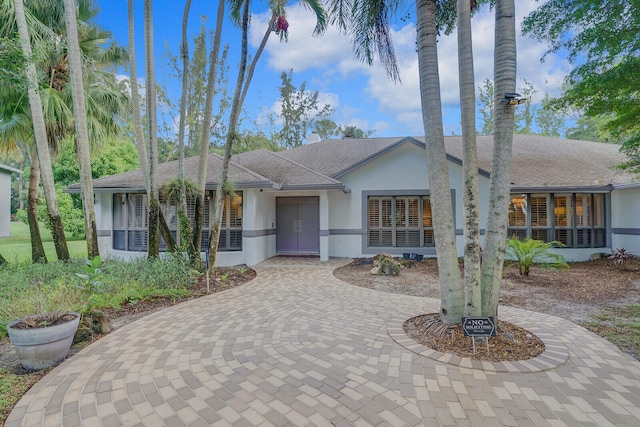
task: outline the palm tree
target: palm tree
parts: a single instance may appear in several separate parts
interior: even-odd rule
[[[182,27],[182,37],[180,54],[182,59],[182,87],[180,103],[178,137],[179,153],[179,169],[178,178],[180,182],[180,191],[178,205],[178,223],[179,235],[187,240],[181,243],[189,247],[188,253],[193,254],[194,252],[191,234],[191,223],[187,214],[187,192],[184,173],[185,141],[188,90],[189,86],[189,69],[190,65],[189,60],[189,52],[187,30],[188,19],[191,4],[191,0],[186,0],[183,14]]]
[[[500,102],[505,93],[515,93],[516,83],[516,67],[517,63],[515,21],[515,7],[514,0],[496,0],[495,7],[494,94],[494,148],[491,168],[489,210],[484,242],[484,248],[482,272],[482,311],[484,315],[497,316],[500,286],[501,282],[507,233],[508,217],[508,207],[510,199],[512,146],[514,123],[514,110],[510,105]]]
[[[64,39],[65,28],[62,24],[62,17],[53,3],[47,8],[42,8],[42,2],[34,2],[32,10],[24,10],[31,15],[30,21],[43,35],[34,38],[34,43],[38,43],[36,61],[46,78],[40,78],[39,84],[49,148],[56,153],[58,144],[62,139],[75,135],[71,103],[73,97],[69,80],[69,57]],[[104,48],[102,43],[112,37],[110,33],[93,24],[87,23],[97,14],[97,9],[83,0],[79,9],[78,22],[82,25],[81,40],[84,55],[90,59],[85,67],[84,84],[84,95],[86,102],[86,125],[93,148],[98,148],[102,140],[120,133],[118,117],[125,104],[126,96],[118,87],[113,74],[104,71],[108,66],[123,64],[123,49],[114,44]],[[25,89],[10,82],[5,82],[0,88],[3,124],[0,128],[0,133],[15,140],[24,141],[28,146],[33,139],[33,128],[30,110],[22,93]],[[37,162],[32,162],[32,170],[29,193],[34,199],[29,201],[28,213],[30,220],[36,221],[36,215],[39,170]],[[33,246],[37,247],[37,223],[31,224]],[[34,250],[34,260],[43,258]],[[2,31],[10,31],[14,27],[10,24]],[[92,195],[92,191],[83,193]],[[46,20],[47,26],[41,23]]]
[[[436,37],[438,30],[451,25],[452,0],[417,0],[416,5],[421,96],[427,149],[427,165],[429,173],[429,186],[433,202],[434,226],[441,292],[441,319],[446,323],[459,322],[463,309],[462,286],[455,253],[452,214],[442,130],[439,81],[437,73],[437,58]],[[491,170],[489,208],[481,270],[481,314],[496,316],[506,240],[510,183],[514,113],[511,107],[500,102],[505,93],[515,93],[516,69],[515,19],[514,0],[496,0],[495,27],[494,73],[495,94],[494,101],[494,150]],[[371,63],[375,46],[391,77],[398,76],[388,29],[390,13],[396,10],[400,2],[385,2],[330,0],[329,5],[333,22],[353,36],[356,56]],[[472,276],[467,283],[476,287],[479,259],[476,255],[474,228],[471,224],[467,231],[470,262],[474,263]],[[465,123],[473,123],[466,113],[471,104],[469,94],[475,90],[466,77],[460,95],[464,97]],[[467,48],[461,39],[461,71],[467,77],[473,65],[469,62],[470,43]],[[472,136],[466,142],[467,160],[465,182],[473,168]],[[461,21],[465,21],[470,2],[465,1],[458,5]],[[469,205],[466,209],[465,222],[474,219],[474,212]],[[461,35],[470,32],[466,22],[460,22]],[[477,292],[469,295],[469,302],[477,305]],[[473,183],[469,182],[468,188],[478,196]],[[469,137],[473,132],[466,132]],[[474,1],[478,4],[485,1]]]
[[[154,44],[153,23],[153,13],[152,0],[144,0],[144,29],[145,51],[146,86],[146,103],[148,138],[149,139],[148,148],[149,185],[148,242],[148,257],[153,258],[159,256],[159,217],[160,213],[159,198],[159,189],[157,173],[158,162],[157,143],[157,127],[156,106],[157,94],[155,80]]]
[[[260,45],[254,55],[252,61],[247,70],[248,44],[248,35],[250,16],[250,0],[232,2],[231,9],[231,18],[241,26],[241,36],[242,40],[240,65],[232,103],[221,172],[218,180],[214,205],[209,227],[210,231],[208,249],[210,266],[215,266],[225,197],[229,192],[230,184],[227,180],[229,164],[233,145],[238,135],[238,124],[240,112],[246,96],[258,61],[274,28],[280,32],[281,39],[286,36],[287,29],[275,26],[278,19],[280,23],[286,23],[284,1],[272,3],[271,18]],[[316,26],[313,33],[320,34],[326,29],[326,16],[321,4],[316,0],[306,0],[305,4],[313,11],[316,17]],[[205,145],[204,137],[201,144]],[[209,129],[210,125],[204,128]],[[209,79],[213,78],[210,74]]]
[[[26,19],[23,0],[14,0],[14,10],[18,33],[23,53],[27,61],[26,73],[28,82],[28,95],[38,158],[41,168],[41,177],[51,222],[53,239],[58,259],[63,260],[69,259],[69,254],[57,200],[51,164],[46,127],[41,99],[37,90],[38,82],[36,69],[32,57],[31,41]]]
[[[32,253],[32,262],[47,262],[47,259],[40,233],[38,218],[38,194],[40,178],[40,168],[37,153],[33,141],[33,129],[28,101],[24,102],[26,97],[17,95],[26,89],[18,82],[4,82],[0,87],[0,140],[5,151],[20,151],[24,157],[28,157],[31,165],[29,178],[26,209],[30,233]]]
[[[217,76],[217,68],[219,60],[225,0],[219,0],[218,5],[215,29],[212,50],[210,57],[210,66],[208,77],[205,106],[202,125],[202,135],[200,139],[200,146],[201,150],[199,159],[197,180],[196,184],[198,191],[195,201],[195,206],[191,250],[190,257],[192,261],[199,259],[201,246],[201,237],[203,225],[205,194],[205,190],[209,148],[209,143],[211,131],[213,110],[213,101],[216,91],[215,85]]]
[[[87,125],[87,113],[85,104],[81,54],[79,44],[75,9],[76,7],[75,0],[64,0],[65,16],[67,35],[69,64],[75,127],[77,155],[78,159],[81,185],[81,195],[84,214],[88,258],[92,259],[99,255],[92,180],[89,137]]]
[[[464,213],[464,270],[465,316],[480,316],[482,308],[480,278],[481,263],[480,252],[479,200],[478,177],[478,165],[476,143],[475,105],[475,91],[471,23],[471,15],[473,8],[471,0],[457,0],[457,20],[459,79],[463,142],[464,147],[463,151]]]
[[[417,37],[420,80],[420,87],[425,134],[426,156],[430,196],[433,215],[434,233],[438,264],[441,301],[440,318],[445,323],[459,323],[463,313],[464,297],[455,241],[455,232],[450,185],[443,130],[437,48],[436,0],[417,0]]]

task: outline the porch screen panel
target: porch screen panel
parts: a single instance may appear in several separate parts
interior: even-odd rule
[[[177,197],[172,197],[168,199],[165,195],[160,195],[159,201],[161,210],[172,235],[175,241],[177,239],[178,221],[178,213],[177,215],[178,206]],[[166,251],[167,245],[161,231],[159,234],[159,251]]]
[[[423,239],[422,246],[429,247],[435,246],[434,234],[433,227],[433,220],[431,203],[429,197],[425,196],[422,199],[422,221]]]
[[[604,217],[604,194],[593,194],[593,227],[594,233],[593,240],[593,247],[604,247],[606,243],[606,231]]]
[[[429,246],[434,246],[432,214],[430,201],[427,196],[369,196],[368,201],[368,247],[402,247],[411,248]]]
[[[556,240],[568,247],[573,247],[573,223],[574,213],[572,198],[572,194],[563,194],[561,195],[555,195],[554,200],[554,216],[555,238],[551,240]]]
[[[508,237],[514,236],[520,239],[525,238],[527,234],[528,218],[527,194],[512,194],[510,200],[508,218]]]
[[[605,233],[603,217],[603,209],[602,194],[575,194],[576,206],[575,212],[576,222],[576,247],[591,247],[604,246],[604,239]]]
[[[127,222],[126,211],[126,194],[113,194],[113,248],[117,250],[126,250],[126,226]]]
[[[419,197],[396,197],[396,246],[401,247],[420,247],[419,213]]]
[[[549,229],[550,225],[549,220],[549,195],[532,194],[530,198],[531,210],[531,237],[536,240],[549,241]]]
[[[233,251],[242,249],[242,228],[243,198],[242,193],[238,193],[232,198],[228,198],[225,202],[225,213],[228,212],[228,221],[223,221],[223,226],[226,226],[227,236],[226,249]]]
[[[147,248],[148,238],[147,234],[148,220],[147,197],[143,194],[128,194],[127,199],[128,228],[127,235],[128,251],[145,251]]]
[[[374,247],[379,247],[392,246],[392,197],[369,197],[369,215],[368,219],[369,237],[369,246]]]

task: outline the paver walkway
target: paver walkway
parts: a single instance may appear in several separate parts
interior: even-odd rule
[[[11,413],[5,427],[28,426],[115,426],[306,425],[403,426],[407,425],[542,426],[640,426],[640,363],[597,336],[569,322],[521,310],[502,308],[501,315],[518,324],[536,326],[543,340],[551,342],[541,359],[523,364],[480,364],[432,352],[403,340],[397,326],[412,313],[438,311],[438,300],[383,293],[346,284],[332,277],[332,269],[346,260],[317,261],[274,258],[256,267],[258,278],[244,286],[159,311],[112,333],[54,369],[26,394]]]

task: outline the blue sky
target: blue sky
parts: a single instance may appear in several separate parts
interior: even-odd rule
[[[379,63],[370,66],[356,61],[348,38],[332,27],[321,37],[312,37],[315,21],[309,11],[297,4],[288,7],[289,39],[287,43],[280,42],[277,36],[272,35],[256,71],[245,105],[247,116],[243,126],[256,129],[251,120],[257,121],[259,128],[265,122],[260,118],[278,109],[280,74],[285,69],[293,68],[293,80],[296,87],[306,80],[308,90],[318,90],[320,102],[330,104],[336,111],[331,118],[338,124],[357,126],[365,130],[375,130],[373,136],[423,135],[419,93],[417,54],[415,50],[415,23],[399,21],[393,28],[392,36],[400,68],[401,84],[390,81]],[[546,45],[525,37],[518,37],[518,86],[523,85],[523,78],[532,83],[539,91],[533,101],[538,101],[546,94],[558,95],[564,75],[571,69],[565,58],[549,54],[543,62],[539,61],[547,49]],[[184,1],[167,0],[154,2],[154,15],[157,79],[177,101],[179,82],[172,77],[167,65],[165,42],[176,56],[180,41],[181,24]],[[439,58],[445,134],[460,133],[458,99],[456,31],[450,36],[442,36],[439,41]],[[485,8],[472,19],[476,87],[493,75],[493,13]],[[96,21],[113,32],[116,42],[127,46],[127,0],[98,0],[101,11]],[[215,16],[217,2],[194,1],[191,9],[189,36],[191,41],[199,29],[202,15],[209,16],[209,29]],[[229,85],[235,84],[236,65],[240,42],[240,30],[225,22],[224,42],[230,44],[230,60]],[[266,3],[257,3],[251,25],[250,45],[254,52],[266,28],[267,16]],[[143,56],[142,0],[136,3],[136,27],[140,78],[144,78]],[[516,0],[517,32],[523,18],[540,4],[534,0]],[[407,2],[407,11],[415,15],[413,3]]]

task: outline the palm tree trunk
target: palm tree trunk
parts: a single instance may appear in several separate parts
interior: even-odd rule
[[[224,191],[226,185],[231,154],[232,147],[237,135],[237,129],[240,113],[254,73],[256,65],[265,47],[277,17],[276,13],[272,11],[272,16],[262,40],[248,69],[246,79],[245,72],[248,54],[248,44],[249,6],[245,4],[245,12],[242,23],[242,47],[240,67],[233,101],[225,147],[225,152],[223,158],[223,166],[217,187],[213,213],[210,219],[210,236],[208,248],[209,262],[209,266],[215,266],[217,256],[226,191]]]
[[[160,213],[159,200],[159,189],[157,175],[158,158],[157,149],[157,128],[156,105],[157,96],[155,82],[154,42],[153,25],[152,0],[144,0],[144,28],[146,75],[146,98],[149,139],[149,181],[150,191],[149,195],[148,250],[148,258],[159,257],[159,217]]]
[[[221,37],[224,15],[224,0],[219,0],[218,5],[216,25],[213,44],[210,59],[210,65],[208,77],[206,100],[202,126],[202,136],[200,140],[201,148],[198,167],[198,174],[197,185],[198,193],[196,197],[193,227],[193,242],[192,247],[193,253],[189,256],[193,262],[199,256],[201,248],[201,237],[203,225],[206,180],[209,149],[209,143],[211,132],[213,108],[213,99],[215,95],[215,86],[221,41]],[[210,239],[211,235],[212,230],[210,230]]]
[[[134,7],[134,0],[128,0],[128,44],[129,58],[131,97],[135,130],[135,139],[139,157],[142,172],[145,182],[147,193],[149,193],[149,178],[148,155],[142,121],[141,113],[139,89],[137,79],[137,63],[135,49],[135,30]]]
[[[75,9],[76,7],[75,0],[64,0],[65,20],[67,35],[67,51],[69,60],[70,78],[72,93],[75,127],[76,145],[81,185],[81,195],[84,214],[86,240],[88,257],[92,259],[99,255],[94,200],[90,152],[90,146],[87,123],[81,55],[79,44]]]
[[[515,93],[517,56],[516,50],[515,11],[514,0],[497,0],[495,14],[494,89],[494,142],[493,157],[491,169],[489,207],[484,246],[482,277],[482,310],[484,315],[497,317],[500,287],[501,283],[508,224],[508,207],[510,198],[512,145],[514,124],[514,111],[512,106],[499,102],[505,93]]]
[[[181,245],[188,248],[187,253],[194,254],[193,242],[191,234],[192,226],[187,214],[187,198],[184,171],[185,141],[186,115],[186,109],[188,93],[189,79],[189,54],[187,28],[189,12],[191,4],[191,0],[186,0],[183,16],[182,27],[182,33],[181,54],[183,67],[182,88],[180,102],[180,113],[178,134],[179,154],[179,179],[181,183],[181,189],[178,204],[178,227]]]
[[[29,83],[28,94],[33,123],[33,127],[40,167],[43,187],[51,222],[53,240],[57,255],[59,260],[69,260],[69,254],[57,200],[49,150],[41,100],[37,89],[37,75],[34,63],[29,59],[26,69],[27,79]],[[24,11],[24,5],[22,0],[14,0],[15,16],[22,50],[25,57],[31,59],[32,55],[29,34]]]
[[[31,165],[30,170],[29,183],[27,201],[27,216],[30,234],[30,238],[32,250],[32,262],[35,263],[41,262],[46,263],[47,259],[40,232],[38,218],[38,192],[40,177],[40,165],[38,160],[37,151],[33,148],[30,158]]]
[[[417,36],[421,97],[426,147],[426,159],[431,202],[433,213],[434,233],[439,273],[439,282],[441,293],[441,320],[447,324],[460,323],[464,308],[464,298],[455,242],[455,232],[449,176],[443,133],[438,66],[435,0],[417,0]]]
[[[461,111],[463,142],[463,199],[464,235],[465,239],[464,250],[464,270],[465,316],[479,316],[481,312],[481,297],[480,274],[481,269],[480,248],[478,164],[477,156],[475,118],[475,90],[471,22],[471,0],[457,0],[458,56]]]

